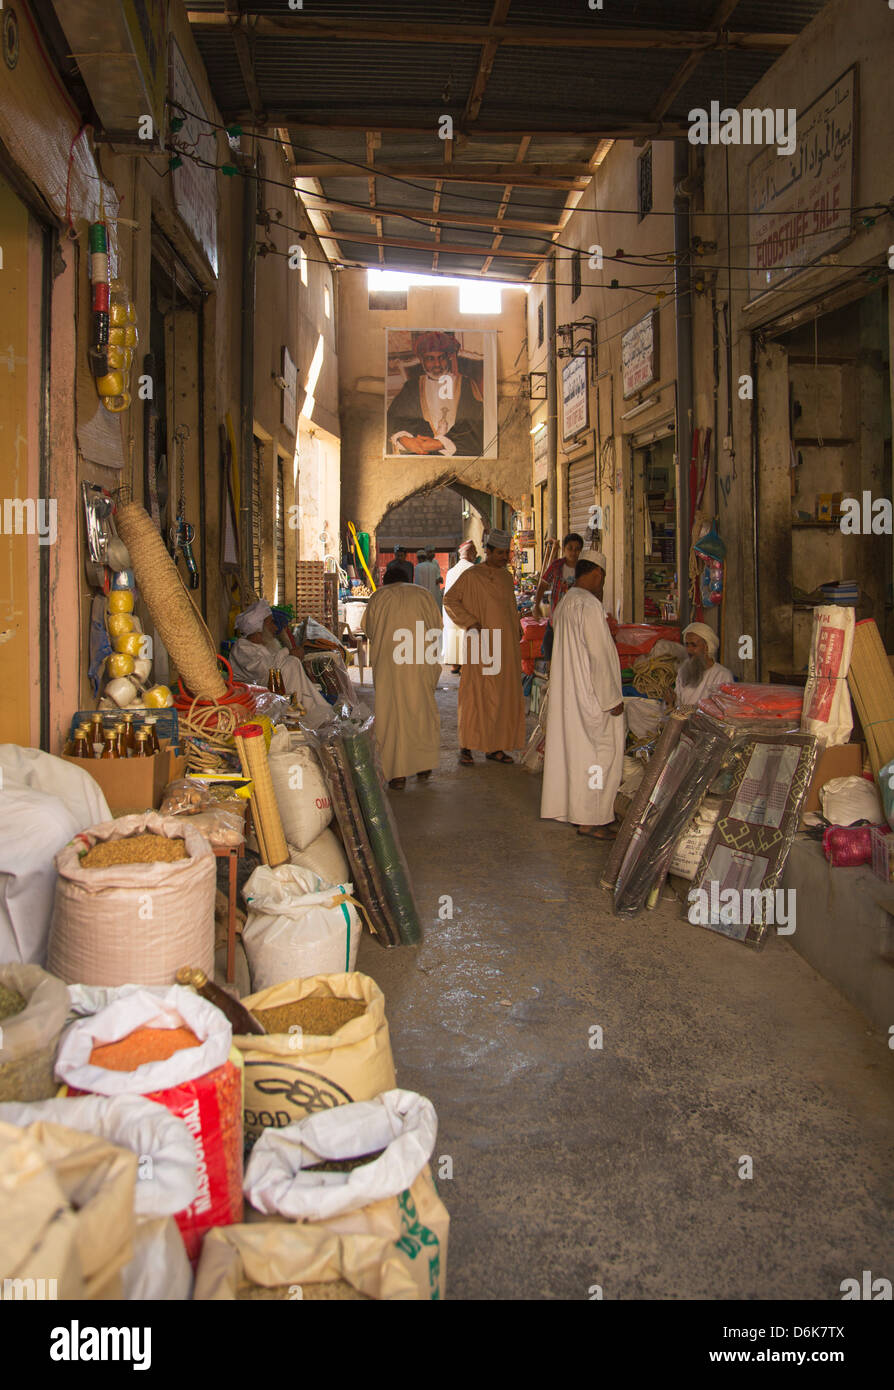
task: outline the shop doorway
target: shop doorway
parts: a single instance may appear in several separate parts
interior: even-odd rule
[[[633,509],[634,521],[633,592],[634,621],[650,623],[677,622],[679,609],[679,572],[678,479],[674,435],[670,433],[659,439],[632,448],[632,468],[634,487]]]
[[[892,503],[891,412],[887,289],[876,290],[773,338],[757,356],[758,373],[755,387],[761,410],[757,582],[763,641],[761,652],[762,675],[795,676],[806,670],[816,606],[822,602],[853,604],[857,621],[873,617],[887,649],[894,640],[892,533],[862,524],[863,501]],[[861,501],[859,530],[841,529],[841,503],[849,495]]]

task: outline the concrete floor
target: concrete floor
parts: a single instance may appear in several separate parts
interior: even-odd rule
[[[607,848],[580,840],[571,828],[539,820],[540,777],[480,760],[473,770],[456,766],[456,679],[445,672],[438,695],[442,716],[442,765],[431,781],[391,794],[426,933],[421,947],[384,949],[364,935],[357,964],[384,989],[399,1085],[428,1094],[439,1112],[438,1156],[452,1159],[453,1178],[438,1182],[451,1216],[447,1296],[456,1299],[588,1299],[595,1284],[607,1299],[840,1299],[840,1282],[869,1268],[875,1277],[894,1278],[891,1050],[856,1011],[779,937],[758,954],[681,920],[679,904],[668,902],[630,922],[615,919],[597,880]],[[453,920],[438,919],[443,895],[453,899]],[[738,1177],[743,1155],[753,1159],[753,1178]],[[594,1024],[604,1031],[601,1051],[589,1045]]]

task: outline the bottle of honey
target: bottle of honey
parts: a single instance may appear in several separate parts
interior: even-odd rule
[[[209,979],[202,969],[190,967],[182,967],[177,971],[176,980],[179,985],[191,987],[199,994],[222,1011],[230,1022],[235,1033],[239,1035],[251,1034],[266,1035],[266,1030],[239,1000],[235,999]]]
[[[134,724],[134,717],[132,713],[125,713],[123,718],[124,726],[125,755],[132,756],[136,754],[136,740]]]
[[[149,716],[144,720],[143,727],[149,734],[153,753],[160,753],[160,747],[157,730],[157,718],[154,716]]]
[[[150,736],[146,731],[141,729],[135,734],[135,742],[136,746],[133,756],[140,758],[147,758],[153,756]]]
[[[116,759],[120,757],[118,749],[118,740],[116,731],[113,729],[104,729],[103,734],[103,749],[100,756],[103,760],[108,759]]]

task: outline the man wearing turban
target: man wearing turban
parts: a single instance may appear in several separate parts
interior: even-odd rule
[[[388,408],[387,447],[390,453],[401,454],[478,457],[483,450],[483,398],[480,386],[472,377],[461,371],[459,362],[460,344],[452,332],[427,331],[413,334],[413,348],[422,366],[421,372],[407,380]]]
[[[694,621],[685,629],[683,635],[687,657],[679,667],[674,688],[674,696],[677,707],[697,706],[700,699],[713,688],[719,685],[733,682],[734,677],[731,671],[714,660],[719,647],[718,635],[706,624]]]
[[[309,722],[316,725],[332,717],[332,710],[316,686],[310,681],[299,658],[288,653],[278,640],[276,634],[276,624],[270,604],[262,600],[237,615],[235,626],[240,635],[230,651],[230,660],[235,680],[266,687],[270,668],[280,670],[287,695],[295,695],[299,703],[303,705]]]

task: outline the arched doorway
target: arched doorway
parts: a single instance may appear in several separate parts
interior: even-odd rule
[[[463,540],[472,539],[481,550],[483,536],[492,526],[509,527],[513,508],[502,499],[458,482],[433,489],[421,489],[386,511],[376,530],[374,572],[381,574],[399,546],[405,547],[410,562],[414,564],[421,549],[431,552],[443,575],[454,561],[458,547]]]

